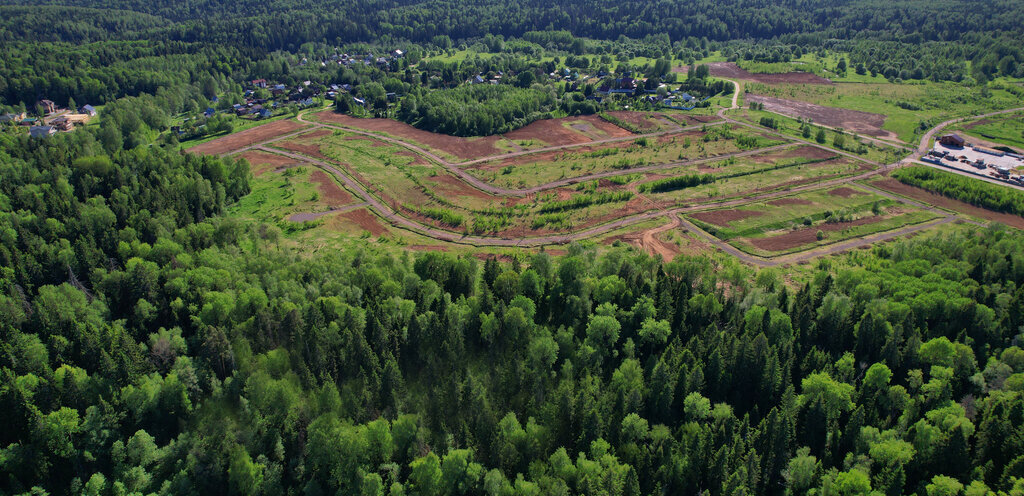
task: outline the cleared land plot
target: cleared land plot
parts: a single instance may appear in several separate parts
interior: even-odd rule
[[[734,62],[713,62],[708,64],[710,75],[716,77],[754,81],[765,84],[781,84],[785,83],[798,84],[806,84],[829,85],[834,84],[829,80],[811,73],[803,72],[793,72],[773,74],[761,73],[751,73],[739,67]],[[688,74],[688,66],[673,68],[673,72]]]
[[[300,164],[295,159],[281,155],[266,152],[259,150],[250,150],[239,154],[238,153],[237,158],[244,158],[249,162],[251,170],[255,176],[259,176],[267,172],[274,171],[280,171],[286,168]]]
[[[806,102],[832,108],[842,108],[878,114],[886,116],[882,129],[895,133],[903,142],[912,143],[921,135],[921,130],[952,117],[978,115],[997,110],[1020,106],[1020,98],[999,88],[991,88],[987,95],[983,95],[978,89],[951,82],[937,83],[933,82],[897,83],[879,83],[839,83],[832,85],[783,84],[775,85],[752,83],[746,85],[747,97],[758,95]]]
[[[742,109],[729,112],[731,117],[760,127],[762,118],[771,118],[775,126],[774,131],[789,136],[814,142],[818,130],[822,129],[825,133],[825,141],[820,145],[833,148],[838,132],[810,124],[809,132],[804,133],[804,124],[797,119],[779,114],[757,110]],[[891,163],[906,156],[909,152],[881,142],[869,139],[860,135],[856,136],[843,131],[843,146],[842,150],[867,160],[879,163]]]
[[[651,112],[613,111],[609,111],[607,114],[634,126],[643,133],[648,133],[674,129],[680,127],[676,122],[659,113]]]
[[[831,107],[827,107],[797,100],[789,100],[759,95],[747,95],[745,100],[763,104],[766,110],[795,118],[809,119],[816,123],[838,128],[842,128],[848,131],[877,137],[890,138],[897,138],[896,134],[882,129],[885,123],[886,116],[881,114]]]
[[[1012,147],[1017,151],[1024,150],[1024,113],[1015,113],[995,116],[957,125],[952,128],[972,138],[985,140],[989,143]]]
[[[330,176],[312,166],[303,165],[283,170],[268,171],[255,178],[251,183],[252,191],[231,207],[232,213],[270,223],[276,223],[284,229],[289,230],[295,227],[285,220],[297,215],[320,214],[353,202],[353,197],[340,187]],[[311,220],[316,217],[300,217],[299,220]]]
[[[964,214],[981,219],[1002,223],[1020,229],[1024,229],[1024,218],[1015,215],[997,212],[974,206],[967,203],[940,195],[912,186],[903,183],[895,179],[888,178],[872,181],[870,185],[887,191],[948,210]]]
[[[703,229],[741,250],[756,255],[771,256],[803,250],[814,246],[832,243],[927,221],[936,218],[936,214],[907,206],[885,197],[862,190],[844,187],[822,189],[775,200],[751,203],[739,208],[694,213],[687,216]]]
[[[644,138],[506,158],[478,163],[466,168],[467,172],[494,185],[509,188],[529,188],[562,179],[613,171],[629,174],[630,169],[701,159],[783,144],[781,140],[769,138],[749,129],[726,130],[725,126],[716,126],[706,133],[695,130],[649,138]]]
[[[548,119],[536,121],[522,128],[504,134],[505,138],[515,140],[539,140],[550,146],[558,146],[583,143],[604,139],[629,137],[632,133],[596,116],[589,115],[556,119]]]
[[[279,120],[220,138],[195,146],[186,150],[193,153],[212,154],[221,154],[233,151],[305,128],[308,125],[292,120]]]
[[[389,135],[439,154],[443,159],[470,160],[527,150],[544,146],[557,146],[584,143],[603,139],[629,137],[633,134],[596,116],[586,116],[541,120],[509,133],[485,137],[458,137],[424,131],[404,123],[389,119],[361,119],[329,111],[314,113],[314,118],[324,123],[335,124],[362,130]]]
[[[870,170],[872,166],[843,156],[833,155],[816,147],[799,146],[755,155],[672,169],[647,176],[650,181],[685,174],[711,174],[717,176],[714,182],[668,192],[648,194],[655,199],[669,199],[686,204],[696,204],[712,200],[719,200],[756,193],[789,188],[851,175]]]

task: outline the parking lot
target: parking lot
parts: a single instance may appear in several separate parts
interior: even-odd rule
[[[1017,182],[1021,180],[1021,171],[1017,168],[1024,168],[1024,160],[1008,155],[998,156],[976,150],[970,146],[962,147],[946,146],[936,142],[933,148],[933,154],[945,155],[945,157],[932,156],[931,159],[938,159],[943,166],[975,174],[983,175],[1002,180],[1010,179],[1010,182]],[[1000,167],[1009,170],[1009,177],[1004,176],[999,173]],[[979,166],[979,159],[983,165]]]

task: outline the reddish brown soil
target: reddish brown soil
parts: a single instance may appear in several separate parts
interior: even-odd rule
[[[316,170],[311,173],[310,177],[311,181],[317,183],[320,196],[320,201],[331,207],[335,207],[347,204],[352,201],[351,195],[341,189],[339,185],[332,180],[333,179],[321,170]]]
[[[270,171],[285,168],[299,164],[299,162],[292,158],[258,150],[249,150],[238,155],[239,158],[244,158],[249,162],[254,175],[258,176]]]
[[[866,193],[851,188],[845,187],[839,187],[841,188],[833,189],[827,193],[832,196],[837,196],[845,198],[849,198],[856,195],[865,195]]]
[[[481,138],[466,138],[452,136],[421,130],[407,124],[389,119],[362,119],[336,113],[332,111],[324,111],[315,115],[322,121],[375,132],[382,132],[403,139],[407,139],[464,159],[472,159],[502,153],[493,144],[499,140],[501,136],[493,136]]]
[[[991,211],[983,208],[977,207],[961,201],[945,197],[931,192],[902,183],[895,179],[889,179],[879,180],[872,183],[873,186],[939,207],[991,221],[999,222],[1020,229],[1024,229],[1024,218],[1015,215]]]
[[[798,205],[809,205],[814,203],[808,200],[797,198],[783,198],[779,199],[766,202],[767,204],[775,206]]]
[[[313,139],[330,135],[334,132],[328,129],[321,129],[306,133],[296,136],[296,139]]]
[[[670,261],[676,257],[681,251],[679,246],[673,243],[668,243],[657,237],[663,229],[659,227],[643,231],[639,231],[613,236],[606,238],[602,241],[603,244],[610,245],[616,241],[620,241],[633,246],[651,255],[657,256],[661,256],[664,261]]]
[[[319,145],[302,143],[292,140],[284,140],[286,141],[275,142],[273,146],[323,160],[331,160],[321,153]]]
[[[795,118],[809,119],[816,123],[831,127],[842,128],[847,131],[871,136],[887,138],[897,138],[894,133],[882,129],[886,116],[881,114],[831,107],[827,107],[797,100],[788,100],[767,96],[748,94],[745,98],[751,102],[763,103],[766,110]]]
[[[752,217],[763,215],[763,212],[757,211],[729,209],[731,210],[717,210],[692,214],[692,217],[704,222],[724,227],[728,227],[730,222]]]
[[[548,119],[536,121],[522,128],[506,133],[504,137],[514,140],[536,140],[541,141],[551,146],[557,146],[590,142],[595,140],[587,135],[585,131],[593,129],[603,132],[602,139],[632,136],[631,132],[614,125],[596,116],[590,115],[557,119]],[[563,125],[565,121],[582,121],[586,124],[583,128],[575,130]],[[596,136],[599,133],[590,132]]]
[[[489,199],[493,199],[494,197],[486,193],[471,186],[465,182],[455,177],[448,174],[439,174],[436,176],[425,178],[425,182],[430,183],[435,191],[442,196],[460,196]]]
[[[739,67],[734,62],[714,62],[708,64],[710,75],[717,77],[748,80],[766,84],[781,84],[785,83],[798,84],[833,84],[830,80],[823,78],[812,73],[798,72],[775,74],[769,74],[751,73]],[[687,73],[689,68],[687,66],[673,68],[673,72]]]
[[[368,231],[373,236],[379,236],[387,232],[387,229],[380,223],[376,217],[365,208],[358,209],[342,213],[332,218],[328,225],[337,228],[342,224],[354,224],[363,230]]]
[[[848,222],[826,224],[795,230],[784,234],[763,238],[749,239],[750,244],[760,249],[768,251],[782,251],[817,242],[817,231],[821,230],[826,232],[839,231],[856,226],[877,223],[883,220],[883,216],[872,216]]]
[[[306,125],[293,120],[282,120],[262,125],[204,143],[185,150],[193,153],[214,154],[221,154],[233,151],[286,134],[306,127]]]

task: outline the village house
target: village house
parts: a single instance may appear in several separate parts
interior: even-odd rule
[[[59,131],[70,131],[73,129],[73,125],[71,121],[65,117],[62,116],[50,122],[50,126],[54,128]]]
[[[50,100],[44,99],[39,101],[39,106],[42,107],[43,111],[48,114],[55,113],[57,109],[56,103]]]
[[[252,80],[251,83],[254,87],[261,88],[266,88],[267,86],[267,81],[264,79],[255,79],[257,80]]]
[[[948,134],[940,137],[939,140],[940,144],[947,146],[963,147],[966,142],[963,138],[956,134]]]
[[[26,118],[26,112],[20,112],[18,113],[9,113],[0,115],[0,123],[6,123],[8,122],[19,123]]]
[[[85,114],[91,117],[97,116],[97,110],[91,105],[87,104],[82,106],[79,110],[79,114]]]
[[[57,130],[52,126],[30,126],[30,136],[33,138],[45,138],[56,134]]]

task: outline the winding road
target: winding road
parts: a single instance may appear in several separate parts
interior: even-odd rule
[[[790,255],[768,258],[754,256],[741,251],[684,219],[681,214],[734,206],[791,195],[803,191],[826,188],[861,180],[899,166],[903,160],[890,164],[879,164],[850,153],[825,147],[813,142],[781,134],[727,117],[725,111],[738,108],[739,86],[734,80],[731,108],[722,108],[717,115],[722,119],[708,124],[724,122],[774,134],[789,141],[785,144],[761,149],[630,169],[609,171],[562,179],[530,188],[516,189],[498,187],[487,183],[465,171],[461,167],[485,161],[590,145],[625,141],[674,133],[704,126],[679,127],[654,133],[513,152],[454,164],[418,146],[393,137],[337,125],[305,120],[302,113],[296,119],[313,127],[338,129],[401,146],[433,161],[479,190],[501,196],[518,197],[599,178],[638,172],[645,172],[757,154],[801,144],[819,148],[876,166],[874,170],[855,175],[738,198],[639,213],[568,234],[556,234],[514,239],[468,235],[425,225],[406,217],[370,193],[356,180],[333,164],[294,152],[269,147],[271,143],[309,132],[307,128],[229,152],[234,155],[252,149],[289,157],[318,167],[333,175],[360,199],[363,205],[395,226],[438,240],[469,245],[496,247],[530,247],[567,243],[588,238],[641,222],[666,216],[672,219],[668,224],[650,231],[652,236],[657,232],[680,226],[694,233],[719,249],[747,263],[764,267],[794,263],[825,255],[837,253],[916,232],[958,220],[954,215],[899,196],[880,191],[862,184],[858,186],[888,198],[939,214],[939,219],[886,232],[833,244]],[[943,127],[968,118],[961,118],[944,122],[926,133],[919,148],[926,147],[931,137]],[[974,117],[981,118],[1024,109],[1009,109]]]

